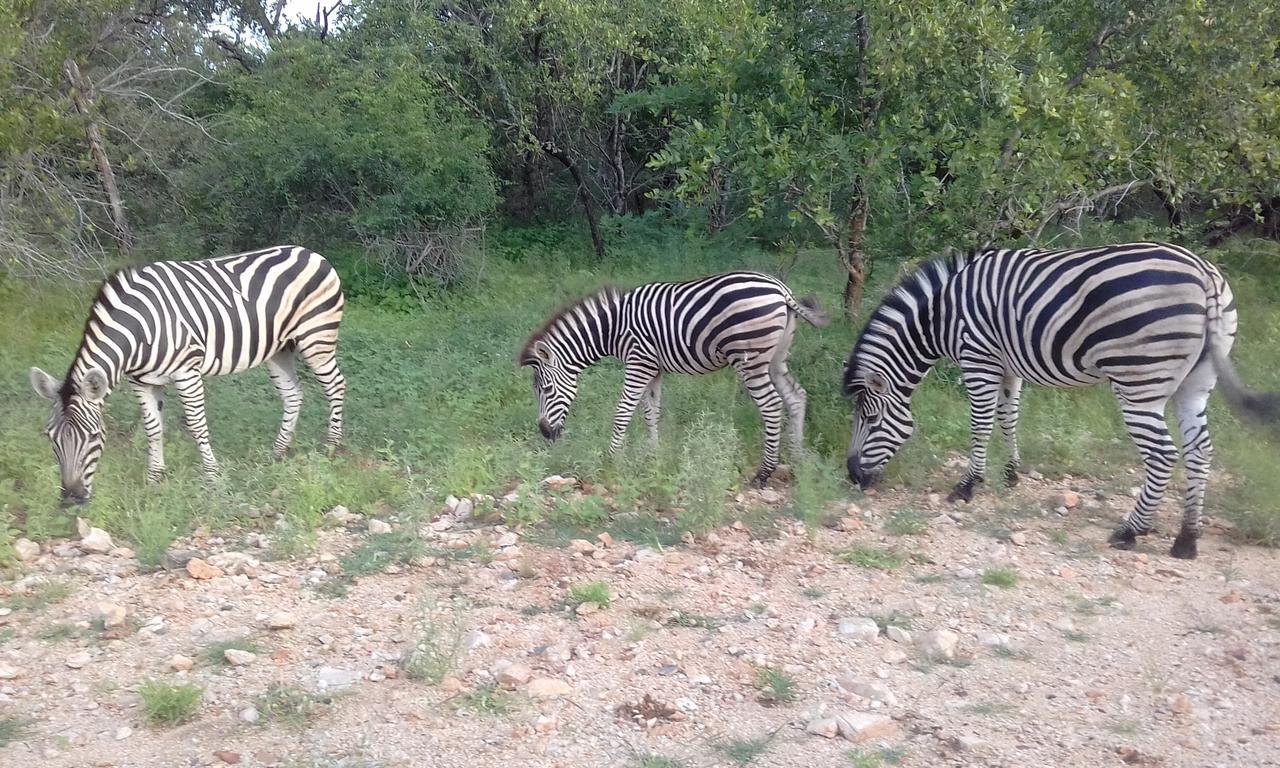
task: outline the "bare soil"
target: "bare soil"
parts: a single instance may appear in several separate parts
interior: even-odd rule
[[[422,526],[437,554],[353,581],[344,595],[332,596],[337,560],[365,539],[364,520],[323,533],[317,555],[305,561],[270,561],[260,536],[201,537],[181,543],[220,565],[224,575],[196,581],[184,569],[141,574],[133,560],[113,555],[56,556],[47,550],[20,576],[0,586],[0,671],[0,718],[30,719],[24,733],[0,752],[4,766],[376,765],[381,766],[661,766],[645,755],[664,755],[687,767],[737,765],[724,747],[735,740],[768,740],[750,766],[820,766],[1269,766],[1280,762],[1280,554],[1238,543],[1211,524],[1195,561],[1172,560],[1167,553],[1177,523],[1170,503],[1161,533],[1142,539],[1136,552],[1114,551],[1102,542],[1131,504],[1129,496],[1099,494],[1089,480],[1031,481],[1002,496],[986,489],[969,506],[951,507],[932,495],[887,492],[861,501],[832,526],[813,530],[785,516],[772,532],[734,525],[674,548],[552,542],[546,534],[447,521]],[[198,683],[205,691],[195,719],[177,726],[147,725],[137,689],[146,679]],[[807,732],[811,722],[859,710],[887,716],[862,744]],[[257,658],[242,667],[207,661],[209,644],[247,635]],[[906,561],[893,571],[856,565],[838,557],[851,547],[895,550]],[[843,635],[840,620],[862,617],[906,629],[915,639]],[[571,585],[607,583],[612,600],[602,610],[577,609],[565,601]],[[915,640],[939,629],[959,637],[955,658],[926,658]],[[795,683],[793,702],[762,697],[758,677],[766,666]],[[21,602],[47,579],[74,585],[71,596],[44,607]],[[429,682],[415,644],[456,660],[443,682]],[[889,534],[890,509],[920,512],[923,534]],[[307,706],[270,710],[259,697],[279,685]],[[128,609],[124,627],[104,628],[98,618],[103,601]],[[857,696],[853,679],[888,689],[888,703]],[[990,569],[1011,569],[1017,584],[997,587]],[[175,653],[196,660],[190,672],[170,668]],[[335,690],[320,685],[345,673],[356,680]],[[1075,508],[1061,510],[1066,489],[1081,496]],[[258,723],[243,722],[249,707],[257,707]]]

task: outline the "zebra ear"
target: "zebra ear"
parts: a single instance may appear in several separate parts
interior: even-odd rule
[[[29,378],[35,392],[41,396],[49,400],[57,400],[59,396],[58,391],[61,383],[38,367],[32,367],[29,371]]]
[[[874,373],[869,376],[867,383],[868,389],[875,394],[882,395],[886,393],[889,389],[889,382],[882,374]]]
[[[533,346],[532,350],[538,361],[548,364],[555,364],[555,354],[551,347],[543,340],[538,340]]]
[[[85,374],[80,384],[80,395],[90,402],[102,402],[108,393],[109,387],[106,375],[100,368],[90,368]]]

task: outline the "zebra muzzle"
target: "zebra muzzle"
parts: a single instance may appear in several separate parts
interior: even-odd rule
[[[872,487],[879,478],[879,471],[864,468],[859,456],[850,456],[847,461],[847,465],[848,475],[851,482],[859,486],[860,490],[866,490]]]
[[[562,430],[562,426],[557,426],[553,427],[544,420],[540,420],[538,426],[543,437],[550,441],[554,441],[558,439]]]

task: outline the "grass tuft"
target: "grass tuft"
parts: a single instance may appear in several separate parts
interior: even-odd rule
[[[173,684],[161,681],[149,680],[140,687],[139,694],[142,700],[145,718],[148,723],[155,726],[171,726],[187,722],[195,718],[200,706],[203,695],[203,689],[196,685],[187,683]]]
[[[247,638],[241,638],[215,642],[206,647],[203,653],[204,661],[211,666],[230,666],[224,654],[228,650],[239,650],[257,654],[261,652],[261,648],[253,641]]]
[[[907,557],[899,551],[887,549],[858,545],[849,548],[838,553],[836,557],[843,562],[861,567],[890,571],[899,569],[906,563]]]
[[[1009,589],[1015,587],[1018,582],[1018,576],[1015,569],[1004,567],[987,569],[982,575],[981,581],[984,585],[993,586],[1005,589]]]
[[[514,707],[515,702],[512,695],[493,682],[488,682],[457,696],[454,700],[454,705],[457,709],[475,712],[483,715],[497,717],[509,713]]]
[[[571,586],[568,592],[568,599],[573,605],[592,604],[602,609],[609,606],[611,598],[608,586],[605,582],[597,581],[585,584]]]
[[[420,610],[414,626],[415,634],[414,643],[403,662],[403,668],[408,678],[438,684],[456,668],[464,634],[463,613],[455,606],[448,616],[439,615],[432,603],[425,603]]]
[[[257,699],[255,705],[261,717],[260,723],[282,723],[295,728],[303,728],[316,715],[320,705],[327,702],[326,698],[291,686],[283,685],[273,685]]]
[[[909,536],[922,535],[928,531],[928,515],[912,510],[898,510],[891,514],[885,525],[885,530],[892,535],[901,536]]]
[[[745,766],[751,763],[766,751],[772,739],[772,734],[752,739],[734,739],[721,743],[718,747],[719,751],[732,763]]]
[[[757,669],[756,688],[761,691],[760,699],[762,703],[773,704],[791,704],[797,699],[799,687],[794,679],[779,668],[766,666]]]
[[[0,749],[12,743],[23,741],[34,734],[32,727],[34,721],[28,718],[13,716],[0,717]]]

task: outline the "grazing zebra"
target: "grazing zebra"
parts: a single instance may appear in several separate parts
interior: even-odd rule
[[[345,381],[336,362],[336,344],[345,301],[337,273],[321,255],[298,246],[284,246],[199,261],[161,262],[119,270],[104,282],[89,312],[80,346],[63,381],[33,367],[29,375],[36,392],[54,403],[46,429],[60,467],[62,503],[87,503],[103,445],[103,401],[124,377],[130,381],[140,405],[148,444],[148,481],[157,480],[164,472],[161,415],[164,385],[174,384],[185,411],[185,426],[197,445],[205,475],[216,476],[217,464],[209,442],[202,377],[238,372],[266,363],[285,407],[274,449],[277,456],[284,455],[294,436],[303,392],[295,367],[295,353],[301,356],[322,383],[329,405],[328,444],[341,443]]]
[[[548,440],[557,440],[575,396],[579,374],[588,366],[611,355],[624,365],[624,385],[615,415],[609,453],[617,453],[638,403],[643,402],[650,440],[656,442],[662,373],[706,374],[730,365],[736,371],[762,415],[765,435],[764,456],[753,482],[762,486],[777,468],[782,406],[788,410],[792,443],[797,449],[802,445],[806,394],[788,369],[787,360],[798,317],[820,327],[829,320],[811,299],[797,300],[783,283],[762,273],[731,272],[682,283],[652,283],[622,293],[607,287],[554,314],[551,319],[528,339],[519,356],[520,365],[533,367],[533,386],[539,407],[539,429]]]
[[[1263,421],[1280,421],[1280,396],[1248,392],[1227,357],[1237,331],[1237,315],[1231,290],[1216,267],[1181,247],[1155,243],[1137,243],[1070,250],[993,249],[966,256],[952,256],[927,264],[902,282],[873,313],[845,366],[844,392],[856,401],[847,467],[851,480],[866,488],[913,431],[910,396],[929,370],[943,357],[959,365],[971,405],[971,452],[968,470],[949,498],[968,501],[985,474],[987,441],[997,418],[1010,453],[1004,476],[1015,484],[1020,461],[1015,432],[1022,381],[1055,387],[1077,387],[1108,381],[1119,403],[1130,436],[1143,456],[1146,478],[1135,508],[1109,539],[1113,547],[1128,549],[1147,532],[1170,479],[1177,452],[1165,423],[1165,407],[1172,398],[1182,434],[1188,485],[1181,529],[1170,551],[1173,557],[1194,559],[1211,453],[1206,413],[1209,394],[1219,380],[1230,403],[1242,413]]]

